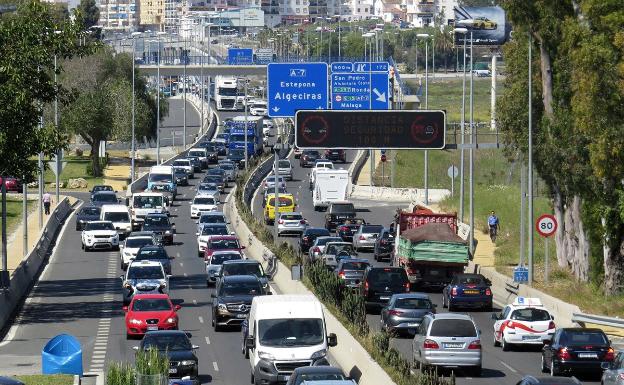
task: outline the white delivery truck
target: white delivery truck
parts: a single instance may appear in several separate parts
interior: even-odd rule
[[[328,364],[326,357],[329,348],[337,345],[336,335],[327,333],[322,304],[313,295],[268,295],[254,297],[247,321],[243,323],[243,352],[249,359],[251,370],[251,382],[255,384],[262,384],[273,385],[286,382],[294,370],[299,367]]]
[[[130,200],[130,209],[132,221],[132,226],[133,230],[140,230],[146,216],[147,215],[153,213],[163,213],[168,214],[169,205],[168,198],[161,193],[155,192],[139,192],[133,194]]]
[[[132,224],[130,214],[127,206],[122,204],[113,204],[109,205],[102,205],[100,215],[100,220],[104,221],[108,221],[112,222],[120,237],[121,238],[125,238],[132,230]]]
[[[331,202],[342,201],[348,200],[347,199],[349,184],[349,171],[342,169],[321,169],[315,169],[315,180],[313,188],[313,203],[315,211],[327,208]]]
[[[226,110],[231,110],[236,111],[242,103],[238,99],[238,81],[236,77],[230,76],[225,76],[217,75],[215,78],[215,102],[217,110],[221,111]]]
[[[177,194],[177,188],[176,181],[174,173],[174,168],[170,165],[160,165],[156,166],[152,166],[149,173],[148,178],[147,190],[155,190],[154,186],[161,185],[167,186],[168,190],[172,194],[174,199]]]

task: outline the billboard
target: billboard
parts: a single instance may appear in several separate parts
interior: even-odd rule
[[[498,7],[455,7],[454,10],[455,15],[454,26],[458,28],[461,27],[468,29],[468,33],[465,34],[455,33],[455,46],[463,46],[465,38],[468,46],[470,43],[471,32],[473,45],[480,46],[499,46],[505,43],[509,39],[510,27],[506,22],[504,9]]]

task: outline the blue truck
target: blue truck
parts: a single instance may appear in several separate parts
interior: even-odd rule
[[[248,156],[251,157],[260,155],[264,151],[263,144],[262,117],[249,116],[246,118],[243,116],[238,116],[233,118],[233,120],[225,122],[226,128],[229,128],[228,149],[230,153],[238,153],[245,148],[245,130],[247,137],[247,144]]]

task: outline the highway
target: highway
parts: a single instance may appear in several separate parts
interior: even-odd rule
[[[465,376],[461,371],[457,373],[457,384],[484,385],[514,385],[525,375],[541,375],[540,348],[520,348],[516,351],[504,352],[498,347],[493,347],[493,323],[490,312],[477,312],[466,312],[473,317],[482,333],[483,369],[481,378],[473,378]],[[315,212],[312,203],[311,192],[308,187],[308,176],[311,169],[299,167],[299,161],[291,154],[289,159],[293,165],[293,181],[287,181],[287,191],[295,195],[297,206],[296,211],[302,212],[312,227],[324,227],[324,212]],[[371,200],[352,200],[357,210],[357,216],[365,219],[368,223],[388,226],[392,220],[396,208],[400,208],[407,205]],[[397,349],[404,358],[411,361],[411,338],[406,337],[392,339],[391,345]],[[254,216],[262,221],[262,196],[261,192],[255,194],[252,204]],[[374,330],[380,330],[380,314],[368,314],[367,319],[370,327]],[[376,262],[371,252],[359,252],[359,257],[368,259],[372,265],[381,266],[388,266],[388,262]],[[428,293],[437,307],[437,312],[447,312],[442,308],[441,293]],[[289,242],[298,249],[298,236],[282,236],[281,239]],[[596,378],[583,378],[583,384],[599,384]],[[353,159],[356,151],[347,151],[347,158],[349,162]],[[338,168],[348,168],[350,163],[343,165],[337,163]],[[442,374],[449,375],[451,371],[443,371]],[[500,311],[499,307],[495,306],[495,311]]]

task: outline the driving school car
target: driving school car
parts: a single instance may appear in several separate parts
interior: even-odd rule
[[[539,298],[535,298],[517,297],[513,303],[505,306],[499,314],[493,312],[492,317],[495,321],[493,326],[494,332],[494,342],[495,346],[501,346],[504,351],[508,351],[515,345],[542,345],[544,340],[551,340],[555,332],[556,326],[554,322],[554,318],[544,306]]]

